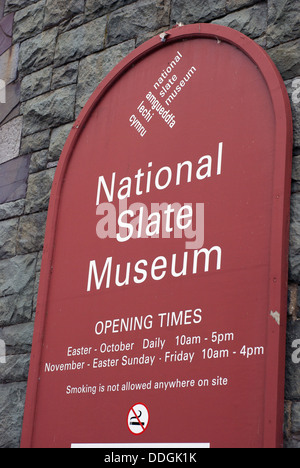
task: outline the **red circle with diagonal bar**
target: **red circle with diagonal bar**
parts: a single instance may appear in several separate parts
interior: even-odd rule
[[[137,403],[131,407],[128,413],[127,418],[127,425],[130,432],[134,435],[140,435],[145,432],[149,425],[150,418],[150,414],[148,409],[145,405],[141,403]]]

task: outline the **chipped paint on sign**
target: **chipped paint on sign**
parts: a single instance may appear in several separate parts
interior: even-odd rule
[[[276,311],[275,312],[271,311],[270,314],[273,319],[274,317],[274,319],[279,326],[280,324],[280,313]]]

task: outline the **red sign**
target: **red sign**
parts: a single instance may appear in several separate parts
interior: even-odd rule
[[[182,443],[218,447],[280,447],[282,432],[290,172],[291,166],[292,127],[289,102],[281,77],[266,53],[254,42],[236,31],[215,25],[202,24],[173,29],[163,39],[156,37],[132,53],[109,74],[91,98],[75,124],[62,154],[54,181],[49,210],[22,440],[22,447],[69,447],[81,444]]]

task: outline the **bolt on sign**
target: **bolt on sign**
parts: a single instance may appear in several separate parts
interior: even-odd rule
[[[282,445],[283,392],[290,178],[291,174],[292,122],[288,98],[282,79],[267,54],[252,40],[231,29],[209,24],[201,24],[175,28],[146,42],[119,64],[99,86],[76,121],[62,153],[53,186],[49,209],[22,439],[22,447],[69,447],[114,444],[192,444],[205,447],[273,447]]]

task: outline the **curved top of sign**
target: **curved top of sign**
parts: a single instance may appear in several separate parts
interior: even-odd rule
[[[98,436],[102,442],[130,443],[135,434],[146,442],[199,442],[219,446],[280,446],[282,434],[287,269],[292,137],[292,119],[288,96],[281,76],[266,52],[252,40],[232,29],[210,24],[198,24],[175,28],[150,40],[127,56],[102,82],[89,100],[74,125],[62,153],[54,179],[49,207],[21,446],[70,446],[75,443],[92,443]],[[136,428],[128,427],[126,416],[139,400],[149,410],[151,424],[143,422],[142,409],[135,419]],[[181,407],[175,412],[171,384],[185,381]],[[133,392],[132,382],[143,382],[147,392]],[[93,416],[94,410],[101,412],[101,429]],[[86,400],[80,394],[94,390],[96,395]],[[162,408],[168,422],[167,427],[162,424]],[[112,354],[103,360],[104,346]],[[205,425],[198,424],[199,414]],[[124,382],[115,380],[124,375]]]
[[[282,116],[277,123],[278,135],[278,141],[290,143],[290,134],[292,130],[292,119],[289,100],[285,86],[281,76],[276,66],[267,53],[257,44],[251,39],[239,32],[230,28],[222,26],[210,24],[198,24],[173,28],[169,31],[146,42],[131,53],[114,68],[99,85],[83,109],[74,125],[61,156],[55,182],[58,183],[59,177],[62,182],[68,161],[72,156],[72,150],[80,133],[83,129],[85,124],[90,117],[94,109],[99,103],[104,95],[123,74],[141,60],[146,58],[149,54],[166,47],[176,42],[195,39],[197,38],[201,39],[208,38],[214,40],[218,43],[224,42],[236,47],[252,61],[259,70],[266,82],[274,107],[274,114],[278,116]],[[283,147],[275,145],[278,151]],[[52,188],[57,190],[56,185]]]

